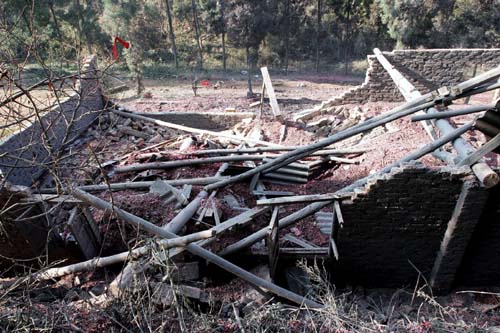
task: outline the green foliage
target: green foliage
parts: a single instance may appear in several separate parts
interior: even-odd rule
[[[228,35],[232,44],[237,47],[257,49],[264,38],[271,28],[273,23],[273,16],[269,13],[267,3],[265,0],[255,0],[250,2],[242,0],[233,0],[228,2],[227,19],[227,29]]]
[[[384,49],[399,48],[500,47],[500,4],[497,0],[322,0],[320,32],[317,24],[318,0],[196,0],[199,22],[200,42],[206,63],[210,66],[223,66],[222,43],[227,35],[227,62],[233,66],[242,67],[247,60],[254,66],[260,61],[270,66],[288,68],[288,64],[314,63],[318,44],[321,63],[326,66],[335,67],[344,62],[346,69],[352,60],[364,58],[375,46]],[[132,72],[140,75],[144,61],[174,66],[174,60],[166,14],[165,0],[4,0],[0,4],[0,60],[10,63],[22,62],[24,58],[41,63],[69,63],[87,53],[96,53],[110,59],[112,38],[116,35],[132,42],[131,50],[120,50]],[[179,61],[183,67],[194,67],[198,58],[192,6],[192,0],[170,0]],[[248,48],[249,58],[245,60],[246,52]]]

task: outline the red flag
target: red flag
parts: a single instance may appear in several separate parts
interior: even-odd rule
[[[204,87],[208,87],[210,84],[211,83],[207,80],[203,80],[199,83]]]
[[[130,47],[130,43],[127,41],[122,40],[122,39],[117,36],[115,36],[115,37],[112,49],[113,56],[114,60],[118,60],[119,56],[118,57],[117,42],[127,49]]]

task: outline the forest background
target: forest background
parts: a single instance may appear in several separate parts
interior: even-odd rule
[[[245,68],[249,77],[259,65],[267,65],[271,70],[286,74],[290,71],[333,72],[347,74],[361,74],[364,69],[366,56],[375,46],[385,51],[397,48],[487,48],[500,46],[500,0],[251,0],[34,0],[1,0],[0,5],[0,62],[6,66],[37,64],[42,71],[65,72],[84,55],[94,53],[98,55],[102,64],[113,64],[112,45],[115,36],[131,42],[131,49],[118,48],[123,60],[117,65],[130,72],[132,77],[174,75],[180,72],[203,73],[209,71],[240,71]]]

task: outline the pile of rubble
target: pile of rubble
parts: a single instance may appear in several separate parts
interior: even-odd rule
[[[71,236],[62,240],[74,239],[86,261],[48,269],[2,281],[1,288],[15,288],[27,282],[40,282],[123,263],[124,267],[101,292],[104,299],[106,290],[114,296],[150,288],[159,304],[168,306],[176,302],[176,294],[205,303],[216,297],[217,283],[206,274],[208,262],[242,279],[263,295],[314,308],[323,306],[317,300],[310,297],[306,282],[296,285],[297,273],[288,272],[288,289],[277,283],[279,259],[288,256],[321,258],[325,260],[338,260],[339,254],[336,243],[336,231],[343,226],[342,201],[350,198],[373,178],[389,172],[392,168],[439,150],[451,142],[458,152],[457,166],[470,166],[484,185],[490,187],[498,184],[499,178],[480,158],[500,145],[498,135],[478,150],[470,149],[464,154],[456,143],[462,134],[474,128],[474,121],[457,128],[434,121],[441,134],[428,144],[341,189],[331,192],[320,189],[304,194],[299,184],[308,184],[321,174],[339,166],[357,164],[367,148],[338,145],[362,134],[421,111],[428,116],[423,120],[445,118],[447,106],[457,99],[498,88],[500,84],[491,82],[500,76],[498,68],[450,88],[409,98],[408,102],[382,114],[366,119],[366,112],[358,108],[334,107],[319,119],[312,118],[305,125],[307,129],[327,138],[300,146],[286,146],[287,125],[245,120],[230,130],[217,132],[170,123],[127,111],[117,105],[112,105],[86,137],[74,143],[67,152],[74,158],[45,179],[31,195],[27,188],[4,187],[4,207],[13,202],[36,203],[37,207],[50,207],[46,216],[53,218],[44,230],[55,248],[64,233],[52,234],[64,224]],[[271,143],[265,136],[267,126],[279,126],[281,143]],[[314,214],[317,222],[305,231],[295,227],[301,221]],[[33,220],[39,218],[39,211],[25,210],[20,216]],[[483,108],[492,117],[497,115],[499,103]],[[256,298],[245,293],[243,308],[255,303]],[[442,161],[448,164],[450,153],[442,151],[436,157],[447,156]],[[259,273],[241,267],[257,266]],[[109,242],[114,242],[122,246],[109,246]],[[294,210],[296,204],[302,205],[302,209]],[[15,216],[9,216],[11,221],[19,221]]]

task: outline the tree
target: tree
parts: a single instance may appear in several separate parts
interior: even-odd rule
[[[172,46],[172,53],[173,53],[176,70],[178,70],[179,66],[177,50],[176,44],[175,35],[173,27],[173,23],[170,5],[170,0],[165,0],[166,8],[167,20],[168,18],[169,32],[170,39]]]
[[[429,47],[451,47],[454,43],[453,39],[447,38],[447,23],[451,17],[456,0],[425,1],[403,0],[375,0],[379,6],[382,20],[387,26],[389,35],[396,40],[396,47],[400,48],[405,47],[417,48],[422,46]]]
[[[327,0],[335,15],[337,28],[337,29],[341,46],[343,53],[344,71],[346,75],[348,72],[350,59],[354,42],[354,38],[362,32],[362,26],[369,18],[371,0]]]
[[[161,33],[155,26],[159,26],[161,18],[157,14],[158,8],[153,4],[148,2],[131,0],[122,0],[119,4],[112,0],[106,0],[104,3],[104,20],[106,28],[114,35],[118,35],[125,39],[128,39],[131,43],[130,49],[126,52],[125,57],[129,70],[135,75],[137,92],[138,95],[144,90],[143,79],[144,61],[148,55],[150,56],[154,53],[154,49],[161,39]]]
[[[317,13],[316,12],[317,17],[316,22],[317,22],[316,31],[316,70],[317,74],[319,71],[319,67],[320,49],[321,40],[322,24],[322,0],[317,0],[317,9],[316,7]]]
[[[500,7],[497,0],[457,0],[453,9],[450,30],[448,37],[452,36],[455,41],[455,45],[461,47],[500,47]]]
[[[196,0],[191,0],[191,4],[193,19],[193,24],[194,26],[196,39],[199,58],[198,61],[198,65],[199,69],[203,69],[203,56],[200,33],[200,29],[198,19],[198,14],[197,9]]]
[[[226,71],[226,58],[227,60],[225,40],[226,34],[226,29],[224,17],[225,9],[225,0],[204,0],[201,7],[202,11],[202,18],[206,25],[207,32],[214,34],[221,37],[222,55],[223,70]]]
[[[232,44],[237,47],[241,47],[245,49],[247,68],[248,95],[253,95],[251,79],[252,72],[258,61],[258,53],[259,47],[272,25],[272,18],[267,9],[267,4],[265,0],[257,0],[249,2],[241,0],[228,1],[227,23],[226,24],[228,36]]]

